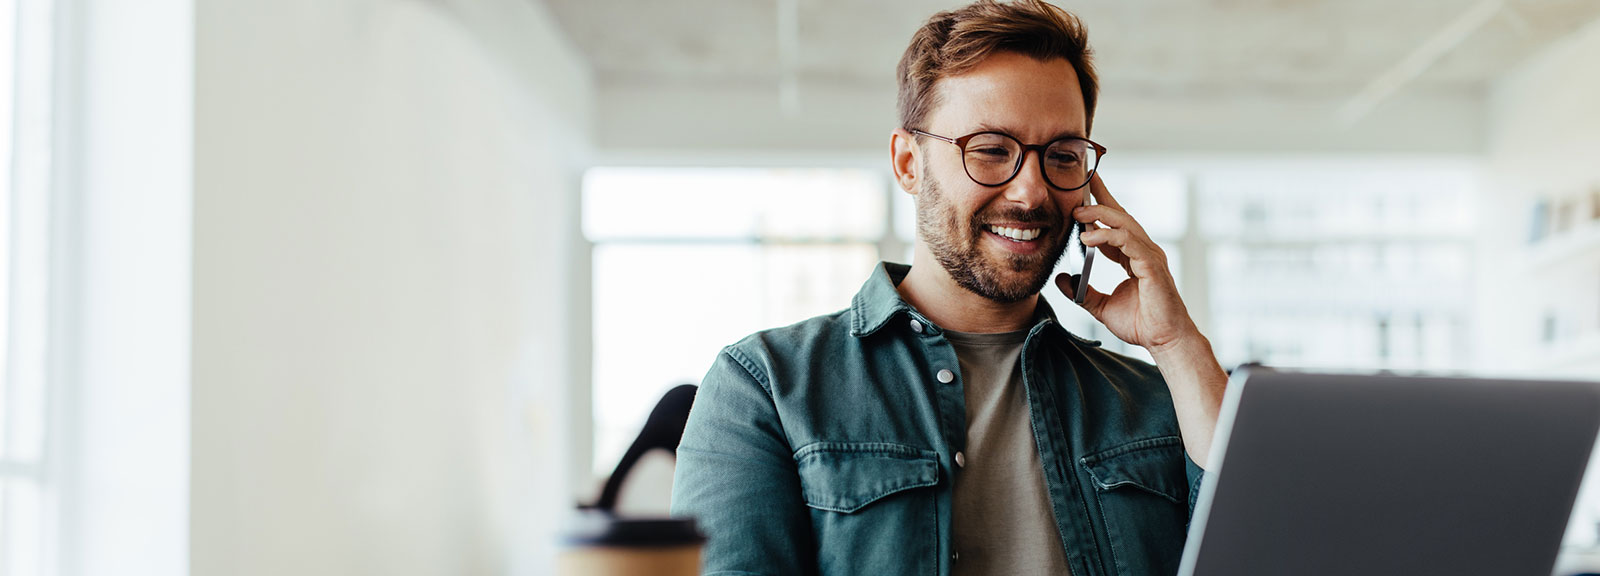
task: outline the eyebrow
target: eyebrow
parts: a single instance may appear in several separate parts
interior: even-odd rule
[[[978,123],[974,132],[986,132],[988,131],[999,132],[1015,136],[1013,132],[1002,127],[980,122]],[[1066,130],[1068,131],[1059,132],[1049,138],[1046,142],[1049,142],[1063,138],[1070,137],[1086,139],[1084,134],[1075,130]]]

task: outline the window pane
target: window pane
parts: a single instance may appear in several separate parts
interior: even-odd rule
[[[13,404],[10,399],[10,386],[6,385],[6,380],[0,377],[0,462],[10,461],[14,457],[10,448],[10,438],[7,430],[11,427]],[[4,336],[0,334],[0,344],[3,344]],[[4,365],[0,365],[0,369],[6,368]]]
[[[1453,370],[1466,361],[1468,319],[1472,303],[1472,205],[1475,174],[1466,167],[1414,166],[1354,161],[1311,165],[1206,171],[1197,177],[1203,233],[1211,242],[1207,256],[1212,342],[1225,367],[1251,361],[1288,366],[1337,369]]]
[[[12,200],[14,196],[12,170],[14,134],[13,128],[15,87],[13,83],[15,56],[14,52],[15,38],[14,16],[17,10],[12,0],[0,0],[0,461],[10,457],[8,447],[11,443],[9,435],[15,408],[8,392],[7,380],[11,371],[10,338],[13,332],[11,324],[11,261],[13,230],[11,225],[13,217]]]
[[[1229,366],[1248,361],[1295,366],[1362,368],[1447,369],[1464,360],[1466,313],[1471,304],[1469,290],[1439,290],[1440,286],[1468,286],[1470,279],[1470,247],[1464,243],[1354,242],[1245,244],[1224,242],[1214,245],[1210,253],[1211,297],[1218,355]]]
[[[833,245],[605,244],[594,248],[593,350],[594,440],[594,472],[602,476],[610,473],[666,389],[685,383],[698,384],[722,348],[754,332],[845,309],[876,263],[876,246],[866,243]]]
[[[1208,172],[1198,178],[1204,233],[1212,237],[1252,236],[1307,237],[1386,235],[1443,236],[1471,234],[1474,174],[1464,169],[1407,169],[1367,163],[1353,163],[1346,165],[1283,169],[1278,168]]]
[[[895,232],[907,245],[913,245],[916,238],[916,217],[915,196],[900,189],[896,186],[893,196],[893,201]],[[909,256],[904,263],[910,263]]]
[[[884,232],[887,207],[882,172],[870,170],[820,169],[671,168],[631,168],[609,167],[588,170],[584,184],[583,219],[584,234],[593,241],[692,238],[707,239],[802,238],[847,239],[874,241]]]
[[[1111,170],[1100,175],[1107,189],[1133,218],[1155,239],[1175,239],[1183,235],[1186,229],[1187,213],[1187,178],[1184,173],[1173,171],[1139,170],[1123,171]]]
[[[9,576],[43,576],[42,556],[44,545],[41,536],[46,530],[42,514],[43,501],[41,491],[37,483],[31,479],[0,477],[0,515],[0,533],[5,535],[4,541],[0,541],[0,572]]]
[[[52,8],[50,1],[22,2],[0,0],[0,374],[5,375],[0,381],[0,458],[36,460],[41,457],[44,425],[45,369],[50,272],[49,225],[51,211],[52,135]]]

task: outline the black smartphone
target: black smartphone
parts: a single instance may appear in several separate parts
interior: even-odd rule
[[[1084,301],[1089,288],[1089,279],[1095,252],[1093,248],[1086,246],[1081,239],[1081,234],[1088,229],[1089,223],[1074,222],[1078,229],[1078,245],[1082,253],[1083,264],[1074,291],[1074,302],[1081,305]],[[1083,206],[1093,206],[1093,196],[1091,191],[1086,190]]]

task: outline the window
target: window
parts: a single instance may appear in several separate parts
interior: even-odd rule
[[[843,309],[876,264],[888,220],[888,178],[881,171],[842,169],[596,168],[585,174],[582,227],[592,247],[593,473],[600,478],[611,472],[655,404],[670,387],[685,383],[698,384],[722,347],[756,331]]]
[[[55,457],[50,447],[49,391],[46,376],[46,356],[49,266],[47,245],[49,216],[50,122],[51,6],[37,0],[0,0],[0,574],[11,576],[36,576],[54,573],[55,504],[59,483],[51,472]]]
[[[1211,340],[1225,367],[1253,361],[1274,365],[1330,369],[1459,370],[1466,363],[1471,299],[1474,174],[1464,166],[1387,166],[1375,163],[1347,162],[1337,164],[1204,172],[1196,177],[1199,217],[1208,251]]]

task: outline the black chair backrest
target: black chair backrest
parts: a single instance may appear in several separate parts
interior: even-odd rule
[[[697,385],[685,384],[673,388],[666,393],[652,411],[639,434],[606,482],[599,499],[591,508],[607,511],[613,511],[622,485],[628,474],[643,455],[651,449],[668,449],[675,457],[697,390]]]

